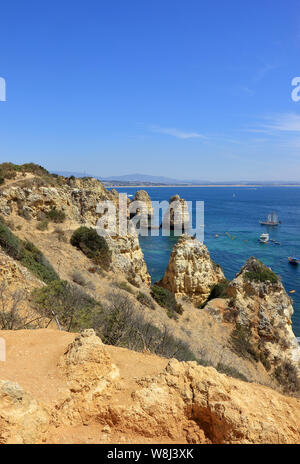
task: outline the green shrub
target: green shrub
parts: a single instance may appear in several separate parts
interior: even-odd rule
[[[253,346],[251,342],[251,330],[248,326],[244,326],[240,324],[236,324],[235,328],[231,334],[231,343],[234,350],[239,356],[246,358],[253,361],[254,359],[257,363],[259,360],[259,355]]]
[[[64,222],[66,218],[66,214],[61,210],[57,210],[56,207],[53,207],[50,211],[46,212],[46,216],[49,221],[51,221],[55,223],[62,223]]]
[[[150,297],[144,293],[143,292],[139,292],[136,298],[142,305],[149,307],[149,308],[154,310],[155,308],[155,306],[151,297]]]
[[[75,230],[71,238],[70,243],[74,246],[82,251],[88,258],[92,259],[94,263],[100,265],[105,269],[109,269],[111,262],[111,254],[108,246],[106,241],[104,237],[98,235],[95,229],[83,226]]]
[[[261,261],[256,260],[252,262],[251,261],[251,266],[249,270],[245,272],[243,277],[245,281],[266,282],[268,281],[272,283],[275,283],[279,281],[279,277],[270,269],[261,262]]]
[[[38,222],[36,228],[39,230],[43,231],[48,229],[49,221],[46,219],[43,220]]]
[[[167,313],[170,318],[176,318],[178,313],[179,314],[183,314],[183,310],[182,305],[177,303],[176,299],[173,293],[172,293],[168,290],[162,287],[155,285],[151,287],[151,295],[154,300],[162,307],[168,309]]]
[[[62,328],[68,331],[79,331],[84,329],[93,327],[93,322],[96,314],[102,311],[102,307],[100,303],[95,300],[87,294],[81,289],[65,281],[55,280],[45,287],[33,290],[32,295],[32,301],[36,310],[42,315],[50,319],[56,319]]]
[[[0,185],[4,184],[5,180],[4,178],[0,173]]]

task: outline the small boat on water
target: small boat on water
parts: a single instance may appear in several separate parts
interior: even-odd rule
[[[288,259],[289,263],[294,265],[298,265],[300,261],[300,258],[292,257],[288,257]]]
[[[269,241],[269,234],[267,233],[262,233],[259,239],[260,244],[261,243],[268,243]]]
[[[276,213],[274,212],[272,213],[267,215],[267,217],[265,221],[259,221],[261,225],[273,226],[277,226],[280,222],[278,221],[278,217]]]

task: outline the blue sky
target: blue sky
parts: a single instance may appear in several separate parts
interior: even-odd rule
[[[300,74],[300,6],[299,1],[267,0],[217,0],[213,2],[197,0],[146,0],[26,1],[12,1],[1,4],[0,52],[0,74],[7,83],[7,102],[0,102],[0,161],[9,160],[17,163],[33,161],[52,169],[85,172],[103,176],[127,174],[137,172],[179,178],[193,178],[215,180],[300,180],[300,103],[291,99],[291,80]]]

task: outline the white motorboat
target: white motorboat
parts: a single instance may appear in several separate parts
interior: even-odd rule
[[[269,234],[267,233],[262,233],[259,239],[260,244],[261,243],[268,243],[269,241]]]

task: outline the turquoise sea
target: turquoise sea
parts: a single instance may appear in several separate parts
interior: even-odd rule
[[[142,188],[147,191],[152,200],[167,200],[176,193],[186,200],[205,201],[205,224],[204,241],[208,248],[213,259],[221,265],[227,278],[232,279],[245,262],[248,257],[255,256],[273,269],[280,276],[287,291],[297,290],[292,296],[294,303],[293,329],[296,336],[300,338],[300,266],[293,266],[288,263],[288,256],[300,256],[300,188],[293,187],[166,187],[158,188]],[[170,254],[177,237],[141,237],[140,242],[153,283],[161,278],[167,266]],[[275,210],[282,224],[277,227],[269,228],[259,225],[259,220],[264,219],[268,213]],[[272,243],[260,244],[258,238],[262,232],[268,232],[270,237],[281,243],[280,247]],[[118,192],[125,192],[129,195],[134,195],[138,188],[119,188]],[[216,233],[219,237],[215,238]]]

